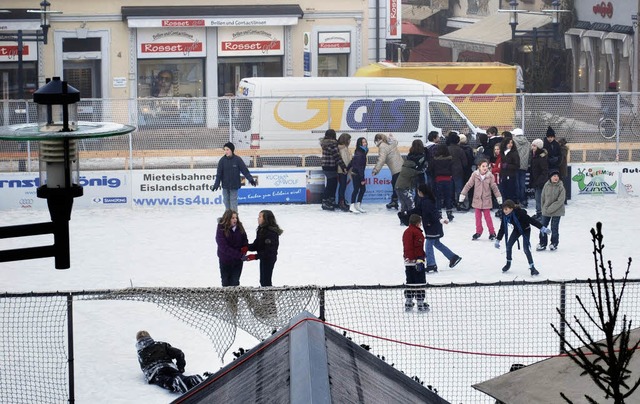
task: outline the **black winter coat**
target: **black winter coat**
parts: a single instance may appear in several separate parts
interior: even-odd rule
[[[136,346],[138,357],[138,361],[147,381],[151,382],[159,370],[166,367],[177,369],[180,373],[184,372],[186,364],[183,352],[180,349],[176,348],[165,342],[155,341],[150,337],[145,337],[136,342]],[[175,365],[173,360],[176,361]]]
[[[503,215],[500,228],[497,236],[497,240],[502,240],[503,236],[506,238],[509,237],[508,232],[508,225],[510,222],[513,226],[513,232],[518,235],[524,235],[527,239],[530,232],[531,224],[539,229],[543,226],[539,221],[527,214],[527,211],[517,206],[509,215]]]
[[[276,260],[279,246],[279,235],[282,234],[282,229],[275,227],[259,226],[256,233],[256,238],[254,242],[248,245],[248,251],[256,251],[257,259],[268,260]]]
[[[555,139],[551,142],[550,142],[545,138],[543,142],[543,148],[547,151],[548,155],[548,165],[549,169],[558,169],[562,158],[562,153],[560,145]]]
[[[548,179],[548,172],[547,151],[544,149],[538,149],[532,156],[531,160],[530,183],[531,187],[536,188],[542,188]]]
[[[451,156],[435,156],[429,164],[429,172],[434,178],[438,176],[452,176],[452,164],[453,164]]]
[[[365,171],[367,160],[367,152],[359,146],[357,146],[354,152],[353,158],[351,162],[351,168],[352,174],[357,175],[364,179],[365,175]]]
[[[512,148],[508,153],[502,154],[501,161],[501,169],[500,174],[502,178],[515,175],[520,167],[520,160],[519,155],[516,149]]]
[[[417,202],[415,208],[408,213],[413,214],[419,214],[422,218],[423,228],[426,238],[440,238],[444,236],[442,223],[440,222],[441,216],[440,212],[436,206],[436,202],[428,198],[420,198]]]
[[[448,148],[452,158],[452,176],[457,177],[464,178],[464,173],[469,164],[466,154],[460,146],[456,144],[448,145]]]
[[[223,189],[229,189],[233,190],[241,188],[241,181],[240,174],[242,173],[251,184],[254,180],[243,160],[238,156],[233,153],[230,157],[224,156],[219,160],[215,182],[213,187],[218,188],[221,184]]]

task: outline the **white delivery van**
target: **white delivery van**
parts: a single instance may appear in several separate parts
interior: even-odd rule
[[[328,78],[292,77],[274,78],[257,77],[241,79],[234,104],[232,137],[235,144],[241,148],[269,149],[308,148],[318,147],[318,140],[328,128],[333,128],[339,134],[346,131],[354,139],[365,136],[371,145],[376,133],[392,133],[402,146],[409,146],[414,139],[426,140],[427,135],[431,130],[444,134],[453,129],[474,138],[479,131],[442,92],[432,85],[412,79],[379,77],[334,77]]]

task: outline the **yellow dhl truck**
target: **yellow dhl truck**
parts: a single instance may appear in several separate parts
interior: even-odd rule
[[[452,100],[467,117],[478,126],[485,129],[490,126],[496,126],[500,130],[511,130],[514,126],[514,122],[516,103],[516,83],[517,67],[497,62],[446,62],[402,63],[381,62],[362,67],[356,71],[355,76],[368,77],[393,77],[414,79],[428,83],[436,87],[449,96],[457,94]]]

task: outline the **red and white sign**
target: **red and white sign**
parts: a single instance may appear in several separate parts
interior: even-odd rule
[[[162,27],[203,27],[206,25],[204,19],[168,19],[164,20],[161,20]]]
[[[387,24],[387,39],[401,39],[401,0],[388,0],[387,5],[387,16],[386,20]]]
[[[284,55],[284,50],[283,36],[284,32],[283,27],[243,28],[226,28],[222,27],[218,29],[218,56],[253,56]]]
[[[139,59],[154,58],[183,58],[206,57],[206,40],[205,31],[197,28],[168,28],[166,29],[138,29],[137,34],[137,54]]]
[[[18,59],[18,46],[16,42],[8,42],[2,41],[0,44],[0,62],[16,62]],[[23,44],[23,48],[22,57],[23,61],[37,61],[37,43],[32,41],[24,41]]]
[[[318,54],[350,53],[351,49],[350,36],[350,32],[323,32],[318,34]]]
[[[251,27],[255,28],[259,27],[288,26],[297,25],[298,21],[298,16],[257,16],[253,17],[214,17],[192,18],[148,18],[144,17],[136,18],[127,18],[128,27],[133,28],[168,27]]]

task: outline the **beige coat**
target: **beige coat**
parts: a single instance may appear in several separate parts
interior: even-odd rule
[[[390,137],[387,142],[383,141],[378,145],[379,152],[378,159],[376,164],[372,171],[373,175],[376,175],[381,170],[385,163],[388,165],[392,175],[400,173],[404,160],[397,149],[398,141]]]
[[[495,181],[494,175],[489,171],[485,174],[483,178],[479,171],[475,169],[460,193],[466,197],[471,187],[474,188],[473,198],[471,206],[476,209],[492,209],[492,201],[491,192],[497,197],[495,198],[502,197]]]
[[[348,167],[351,162],[352,158],[352,156],[347,146],[339,144],[338,147],[340,155],[346,167],[347,166]],[[342,166],[338,166],[337,170],[339,174],[346,174],[345,170],[340,167]]]

